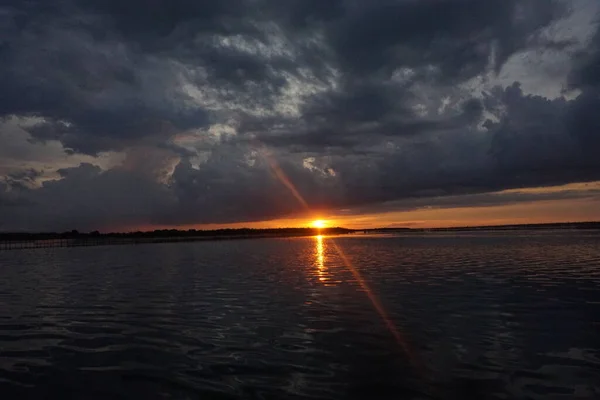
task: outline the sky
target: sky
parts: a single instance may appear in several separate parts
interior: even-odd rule
[[[594,0],[35,0],[0,0],[0,231],[120,231],[163,228],[268,227],[303,226],[317,218],[332,225],[351,227],[420,227],[600,220],[600,2]]]

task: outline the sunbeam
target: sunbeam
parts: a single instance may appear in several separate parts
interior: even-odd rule
[[[362,276],[360,272],[353,264],[333,238],[330,241],[342,260],[345,267],[349,269],[355,279],[367,295],[369,300],[391,334],[400,347],[407,355],[412,364],[420,370],[423,370],[422,363],[418,362],[416,357],[413,351],[392,320],[379,299],[371,289],[367,282]],[[264,156],[275,175],[284,186],[289,189],[292,194],[305,209],[311,210],[308,204],[295,186],[279,166],[276,159],[272,156],[264,146],[260,146],[260,153]],[[324,266],[323,247],[323,236],[317,235],[317,253],[319,267]],[[319,226],[324,226],[324,221],[320,220],[312,222],[316,225],[317,221]]]

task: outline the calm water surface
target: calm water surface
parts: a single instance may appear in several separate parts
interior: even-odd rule
[[[200,398],[297,399],[308,398],[359,399],[600,399],[600,233],[555,232],[532,232],[302,238],[30,250],[0,252],[0,398]],[[389,316],[388,325],[380,314]]]

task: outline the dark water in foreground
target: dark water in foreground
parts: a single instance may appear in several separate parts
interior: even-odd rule
[[[0,398],[130,398],[275,399],[282,398],[389,399],[600,399],[600,233],[513,232],[411,236],[276,239],[0,252]],[[372,304],[367,293],[345,263],[357,268],[392,320],[407,349],[400,346]]]

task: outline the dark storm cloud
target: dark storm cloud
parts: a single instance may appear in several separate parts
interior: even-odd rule
[[[446,115],[426,118],[418,115],[416,111],[407,107],[408,102],[399,101],[400,96],[409,97],[402,91],[389,91],[384,87],[361,88],[349,93],[328,93],[322,96],[314,96],[303,110],[303,120],[287,121],[279,121],[279,128],[274,131],[269,131],[262,120],[257,124],[244,126],[250,131],[254,132],[261,141],[270,145],[300,151],[321,151],[325,148],[340,147],[354,151],[387,138],[402,137],[409,137],[421,134],[447,131],[458,128],[467,128],[481,118],[483,107],[478,99],[470,99],[461,104],[458,111],[450,112]]]
[[[589,98],[585,93],[569,103],[565,99],[550,100],[537,96],[524,94],[517,83],[505,89],[497,88],[483,98],[487,111],[499,110],[497,122],[488,120],[484,123],[486,130],[480,131],[466,127],[440,135],[432,135],[426,140],[405,143],[388,154],[370,158],[374,171],[372,176],[358,168],[352,168],[342,160],[342,165],[332,165],[335,170],[346,171],[341,176],[354,193],[353,200],[364,203],[388,201],[403,197],[422,197],[472,194],[524,187],[559,185],[576,181],[590,181],[600,179],[600,162],[594,150],[598,148],[599,118],[591,109],[599,105],[597,94]],[[360,176],[370,176],[367,184]]]
[[[12,37],[2,51],[3,62],[0,68],[3,78],[0,90],[0,112],[2,116],[41,117],[45,120],[30,130],[33,137],[42,140],[55,139],[77,152],[90,153],[119,147],[122,143],[148,136],[172,133],[182,129],[201,126],[206,123],[206,114],[200,109],[181,107],[187,96],[169,86],[174,83],[163,75],[169,72],[166,66],[135,54],[121,44],[95,41],[87,32],[65,30],[61,27],[48,26],[41,22],[32,31]]]
[[[34,186],[37,180],[42,174],[42,172],[34,169],[26,169],[24,170],[16,171],[8,174],[5,178],[5,183],[13,188]]]
[[[251,221],[291,214],[298,211],[297,201],[281,183],[274,178],[264,160],[258,160],[254,168],[249,168],[238,153],[240,149],[229,148],[214,152],[205,169],[196,169],[186,160],[178,164],[168,185],[160,184],[143,171],[117,168],[102,172],[98,167],[88,164],[82,164],[78,167],[58,170],[61,180],[44,182],[40,189],[31,189],[23,185],[11,188],[0,186],[0,203],[5,208],[0,229],[8,229],[14,226],[29,230],[44,229],[69,230],[75,228],[83,230],[101,229],[114,230],[144,226],[201,223],[225,223]],[[309,172],[290,163],[281,162],[281,167],[302,192],[315,194],[306,196],[306,200],[317,206],[323,202],[330,202],[335,195],[331,183],[326,180],[311,180]],[[240,156],[235,169],[231,164],[231,157]],[[27,207],[13,207],[26,202]]]
[[[6,183],[0,182],[0,207],[2,207],[4,213],[12,211],[14,207],[25,206],[28,204],[20,198],[14,195],[14,194]],[[10,228],[10,224],[15,222],[6,220],[0,223],[0,229],[6,228]],[[1,224],[6,224],[6,227]]]
[[[548,185],[600,179],[600,166],[593,149],[598,148],[600,33],[576,53],[567,83],[580,91],[579,97],[551,99],[525,93],[519,84],[477,90],[476,85],[502,70],[513,56],[526,51],[566,51],[573,43],[548,34],[551,24],[568,15],[568,1],[540,0],[386,0],[364,1],[342,0],[170,0],[65,0],[53,2],[37,0],[0,0],[0,119],[18,120],[36,143],[60,143],[71,156],[111,151],[125,153],[123,165],[104,171],[90,164],[55,171],[59,179],[43,182],[26,163],[0,178],[0,228],[59,229],[247,221],[293,215],[303,209],[274,173],[261,149],[266,145],[281,168],[313,208],[375,207],[379,203],[436,196],[477,195],[516,187]],[[29,204],[16,213],[8,211],[8,204]]]
[[[367,213],[409,211],[451,208],[488,207],[543,201],[572,200],[591,199],[596,201],[600,200],[600,190],[596,189],[589,189],[584,191],[564,189],[566,190],[530,193],[525,191],[520,192],[516,191],[497,193],[485,193],[450,196],[411,198],[379,204],[375,206],[368,205],[354,209],[352,213],[359,214]]]
[[[0,115],[35,116],[46,120],[30,130],[33,137],[42,140],[56,139],[76,152],[93,153],[104,150],[117,149],[143,137],[168,136],[185,129],[203,127],[207,122],[207,115],[201,107],[189,106],[189,98],[178,86],[175,77],[176,72],[169,59],[157,57],[161,41],[171,38],[165,46],[175,45],[173,30],[190,21],[212,21],[212,16],[220,13],[225,5],[217,7],[215,2],[198,3],[194,2],[114,2],[66,1],[51,5],[46,2],[25,2],[3,3],[3,18],[6,22],[0,52],[3,62],[0,67],[3,78],[0,89]]]
[[[203,107],[186,107],[186,95],[177,89],[166,60],[183,62],[204,68],[210,79],[231,97],[243,95],[249,83],[255,82],[265,87],[255,91],[253,101],[272,106],[270,99],[285,82],[275,71],[292,71],[304,67],[316,69],[315,64],[328,62],[346,74],[341,93],[331,93],[331,99],[322,111],[308,106],[306,118],[322,116],[348,124],[376,120],[402,107],[401,98],[394,103],[377,93],[380,85],[364,85],[353,82],[397,65],[412,67],[436,65],[442,77],[471,76],[481,71],[488,61],[493,43],[497,43],[496,65],[501,65],[508,55],[526,46],[531,34],[552,20],[558,11],[553,1],[531,0],[518,5],[513,1],[486,2],[461,0],[428,2],[400,1],[381,1],[369,6],[337,1],[324,8],[320,2],[290,2],[288,8],[265,1],[128,1],[71,0],[52,5],[45,2],[4,2],[4,18],[8,20],[2,52],[5,63],[0,109],[2,115],[36,115],[48,120],[30,133],[41,140],[58,139],[74,151],[90,153],[119,147],[144,136],[168,136],[178,130],[202,127],[208,122]],[[217,35],[243,35],[250,42],[263,40],[268,33],[256,26],[267,18],[290,24],[292,31],[309,24],[323,30],[328,58],[310,58],[299,44],[299,59],[276,56],[266,60],[251,51],[223,46]],[[475,55],[465,49],[478,49]]]
[[[5,209],[6,213],[0,221],[0,229],[13,229],[15,225],[24,230],[50,229],[55,230],[70,230],[76,228],[90,230],[96,227],[108,230],[123,228],[125,223],[129,226],[142,225],[154,223],[163,210],[173,207],[173,200],[169,192],[158,183],[141,175],[119,169],[102,172],[98,167],[88,164],[83,164],[79,167],[60,170],[61,180],[43,182],[41,189],[21,189],[17,191],[5,192],[5,196],[10,196],[14,204],[27,203],[28,207],[14,207]]]
[[[356,2],[351,15],[339,24],[332,34],[332,41],[342,65],[347,69],[361,75],[376,72],[391,72],[395,65],[417,67],[428,64],[438,66],[444,79],[459,79],[481,73],[487,65],[492,47],[496,46],[495,68],[499,68],[513,53],[529,45],[533,34],[557,17],[561,11],[558,2],[551,0],[492,0],[488,1],[468,0],[428,1],[382,1]]]
[[[598,88],[600,85],[600,30],[598,30],[587,48],[579,53],[576,58],[576,64],[570,76],[570,84],[574,87],[588,88],[593,87]]]

